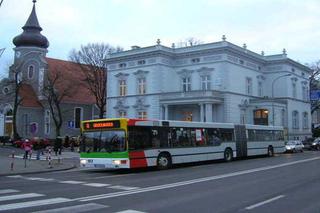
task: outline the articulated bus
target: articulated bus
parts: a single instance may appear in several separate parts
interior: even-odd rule
[[[283,127],[255,125],[242,125],[227,123],[210,123],[181,121],[149,120],[118,118],[116,119],[105,119],[82,121],[81,129],[82,133],[80,144],[80,161],[81,167],[94,168],[138,168],[155,166],[161,169],[166,169],[175,164],[224,159],[226,161],[231,161],[235,158],[240,158],[249,156],[262,155],[272,156],[276,153],[283,153],[285,148],[284,134]]]

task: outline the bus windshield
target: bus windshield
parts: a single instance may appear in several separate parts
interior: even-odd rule
[[[80,151],[89,153],[92,152],[121,152],[126,151],[125,132],[124,130],[106,130],[108,131],[92,132],[84,132],[82,140],[80,146]]]

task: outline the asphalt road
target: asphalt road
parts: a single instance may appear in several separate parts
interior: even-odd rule
[[[180,166],[170,170],[160,171],[153,169],[129,171],[107,171],[75,170],[42,174],[0,177],[0,212],[43,212],[47,213],[58,212],[120,212],[131,213],[146,212],[150,213],[157,212],[246,212],[320,212],[320,152],[314,151],[308,151],[303,153],[283,154],[271,158],[265,157],[234,161],[230,163],[218,162],[213,162],[202,164]]]

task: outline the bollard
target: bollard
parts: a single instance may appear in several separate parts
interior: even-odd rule
[[[14,169],[14,151],[12,151],[11,156],[12,159],[11,164],[11,171],[15,170]]]
[[[52,167],[51,156],[51,148],[49,148],[48,151],[48,158],[47,156],[48,162],[48,168],[54,168]]]

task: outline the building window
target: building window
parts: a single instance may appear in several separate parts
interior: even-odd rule
[[[293,111],[292,116],[292,128],[295,129],[299,129],[299,115],[298,111]]]
[[[31,79],[33,78],[34,74],[34,66],[32,65],[31,64],[28,68],[28,78]]]
[[[309,100],[308,99],[308,88],[307,87],[303,85],[302,88],[302,99],[305,101]]]
[[[308,125],[309,127],[308,122],[309,122],[308,119],[308,114],[309,113],[305,112],[303,114],[303,127],[304,129],[308,129]]]
[[[74,120],[75,128],[80,128],[81,120],[83,119],[83,115],[82,108],[78,107],[74,109]]]
[[[296,83],[292,83],[292,94],[293,98],[297,98],[297,92]]]
[[[138,65],[142,65],[146,64],[146,61],[144,60],[140,60],[136,63],[138,63]]]
[[[146,93],[146,79],[144,78],[139,78],[138,81],[138,94],[141,95],[142,95]]]
[[[250,78],[246,78],[246,94],[248,95],[252,95],[252,79]]]
[[[119,68],[124,68],[128,65],[125,63],[120,63],[119,66]]]
[[[263,85],[261,81],[259,81],[258,84],[258,96],[262,97],[263,95]]]
[[[183,92],[191,91],[191,78],[189,77],[183,77],[182,80],[182,86]]]
[[[127,116],[127,112],[122,110],[123,111],[119,111],[118,113],[120,118],[128,117]]]
[[[254,124],[257,125],[268,125],[268,117],[269,111],[266,109],[256,109],[258,110],[254,110]]]
[[[190,62],[195,63],[199,63],[200,62],[200,58],[194,58],[190,60],[192,61]]]
[[[26,136],[27,136],[29,132],[28,133],[29,127],[29,121],[28,114],[23,114],[22,117],[23,130],[23,134]]]
[[[208,75],[204,75],[206,76],[201,76],[201,89],[204,90],[210,90],[211,85],[210,82],[210,76]]]
[[[127,94],[127,89],[126,80],[119,80],[119,95],[122,96],[126,96]]]
[[[147,117],[147,112],[145,111],[139,111],[138,114],[138,118],[141,119],[146,119]]]
[[[45,132],[44,130],[45,134],[45,135],[49,135],[50,133],[50,110],[45,110],[45,128],[44,126]]]

